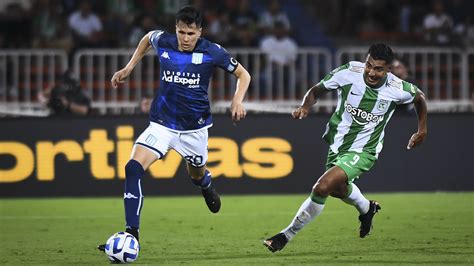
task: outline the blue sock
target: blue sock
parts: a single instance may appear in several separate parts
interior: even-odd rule
[[[210,187],[211,183],[211,173],[207,170],[206,170],[204,175],[201,179],[197,180],[192,178],[191,179],[194,184],[202,189],[206,189]]]
[[[125,185],[124,202],[126,221],[126,226],[129,227],[139,228],[140,214],[143,204],[143,196],[141,186],[141,179],[144,173],[142,165],[138,162],[132,159],[126,164],[125,169],[126,174]]]

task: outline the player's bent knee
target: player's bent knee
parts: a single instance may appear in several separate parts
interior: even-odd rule
[[[136,178],[141,176],[143,174],[144,170],[142,166],[138,161],[132,159],[130,160],[129,160],[125,167],[126,178],[128,179],[132,178]]]
[[[197,173],[190,173],[190,175],[191,179],[195,180],[199,180],[203,178],[204,176],[203,174]]]
[[[196,168],[188,165],[188,174],[190,175],[191,179],[195,180],[199,180],[203,178],[206,174],[209,171],[204,167],[200,168]]]
[[[313,193],[318,196],[322,197],[326,197],[330,194],[329,187],[328,185],[324,183],[320,183],[318,182],[317,184],[313,186]]]

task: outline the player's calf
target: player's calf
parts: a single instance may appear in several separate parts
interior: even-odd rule
[[[216,213],[219,212],[221,205],[220,197],[219,196],[215,189],[212,185],[212,181],[211,174],[207,169],[204,176],[200,179],[191,179],[193,183],[197,186],[201,188],[201,191],[207,205],[209,209],[212,213]]]

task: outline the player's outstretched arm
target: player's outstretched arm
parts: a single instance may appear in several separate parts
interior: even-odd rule
[[[307,117],[309,113],[311,106],[313,106],[317,101],[320,97],[328,91],[322,86],[319,83],[314,86],[308,90],[304,97],[301,105],[296,109],[292,112],[292,117],[295,119],[302,119]]]
[[[140,61],[147,52],[151,49],[151,45],[149,41],[149,38],[152,32],[149,32],[141,39],[130,60],[126,66],[120,70],[114,73],[114,74],[111,80],[112,86],[117,89],[119,83],[124,83],[134,68]]]
[[[239,64],[233,74],[237,77],[236,90],[232,101],[231,108],[232,119],[234,122],[238,122],[246,116],[246,111],[242,103],[249,85],[251,80],[251,77],[247,70],[243,66]]]
[[[425,95],[419,89],[414,100],[414,105],[416,112],[418,120],[418,131],[412,135],[407,146],[407,150],[417,146],[421,144],[425,138],[427,133],[427,108],[426,104]]]

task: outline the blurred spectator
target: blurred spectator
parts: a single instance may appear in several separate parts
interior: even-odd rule
[[[412,7],[410,4],[409,0],[401,0],[400,3],[399,23],[399,31],[403,33],[409,33],[411,30],[411,23]]]
[[[281,24],[286,31],[289,31],[291,27],[290,22],[288,16],[285,11],[282,10],[279,0],[271,0],[267,8],[261,15],[259,25],[264,34],[267,34],[271,32],[277,22]]]
[[[65,22],[65,18],[62,17],[61,12],[61,7],[58,1],[54,0],[39,0],[35,3],[33,21],[33,48],[59,48],[65,50],[66,52],[70,52],[72,45],[72,40]]]
[[[203,26],[204,24],[202,36],[209,40],[218,43],[222,45],[227,46],[227,44],[231,38],[232,31],[232,27],[231,22],[229,16],[227,12],[222,12],[219,10],[223,10],[223,7],[216,5],[211,5],[204,8],[203,15]]]
[[[90,113],[91,105],[90,100],[83,92],[80,87],[79,82],[72,78],[70,76],[67,71],[53,87],[46,90],[42,94],[38,95],[40,101],[44,102],[51,111],[53,115],[66,115],[70,114],[79,115],[86,115]]]
[[[409,80],[409,73],[408,69],[404,63],[400,60],[398,59],[394,59],[392,65],[392,70],[391,72],[396,76],[403,80],[410,82],[412,82],[413,81]]]
[[[153,95],[149,94],[145,94],[140,101],[139,106],[139,113],[146,114],[148,114],[150,111],[151,106],[153,99]]]
[[[238,8],[232,12],[231,13],[230,17],[232,18],[232,22],[235,27],[248,27],[252,30],[256,30],[257,24],[258,19],[256,14],[251,10],[250,5],[248,0],[241,0],[239,3]]]
[[[167,3],[172,1],[171,0],[167,1],[145,0],[134,0],[137,6],[137,10],[139,10],[138,15],[139,17],[146,15],[153,17],[155,21],[158,25],[162,25],[166,27],[163,30],[170,32],[174,32],[175,30],[174,13],[172,14],[165,13],[165,10],[169,10],[173,3]],[[179,1],[174,1],[177,2]]]
[[[257,15],[250,9],[250,5],[248,0],[243,0],[239,2],[238,8],[231,13],[230,18],[232,19],[233,31],[231,35],[231,39],[229,45],[236,47],[252,47],[258,45],[257,40]]]
[[[128,45],[131,47],[136,47],[143,36],[150,31],[157,29],[158,27],[153,17],[149,15],[145,14],[137,19],[136,26],[133,27],[129,36],[128,41]]]
[[[29,47],[31,44],[31,7],[32,9],[31,0],[0,0],[0,47],[9,48],[16,48]]]
[[[355,1],[356,5],[352,8],[356,10],[349,9],[348,11],[354,14],[352,19],[348,21],[352,28],[356,28],[359,33],[376,33],[393,32],[398,30],[397,25],[399,17],[398,16],[399,13],[398,8],[392,1],[386,1],[367,0],[365,1]]]
[[[465,0],[451,0],[449,1],[444,1],[446,13],[448,13],[452,18],[454,26],[455,25],[465,23],[465,22],[467,18],[472,16],[474,8],[474,3],[473,1]]]
[[[209,34],[209,38],[214,42],[218,43],[222,45],[227,46],[231,37],[232,29],[233,29],[229,16],[229,14],[224,12],[218,12],[216,18],[208,24],[207,29],[207,33]]]
[[[414,81],[411,77],[409,69],[403,61],[399,59],[394,59],[392,63],[392,68],[391,73],[403,80],[413,84],[415,82]],[[397,106],[397,111],[399,111],[407,113],[412,113],[414,112],[414,108],[413,104],[405,104],[407,105],[403,105]]]
[[[106,7],[108,14],[114,14],[120,16],[128,25],[132,22],[135,9],[135,4],[133,0],[107,0]]]
[[[72,31],[74,42],[74,49],[85,47],[97,47],[101,45],[102,37],[102,31],[103,27],[102,23],[100,19],[96,14],[92,12],[92,8],[91,3],[87,0],[82,0],[79,5],[79,9],[71,14],[69,18],[69,25]]]
[[[466,16],[464,23],[460,23],[454,28],[454,32],[456,36],[456,43],[464,47],[473,47],[474,45],[474,22],[472,18],[473,17],[468,16],[467,18]]]
[[[434,44],[445,45],[450,43],[453,24],[452,18],[444,11],[444,3],[440,0],[436,0],[433,4],[432,9],[432,13],[427,14],[424,18],[423,26],[424,25],[425,40],[429,42]]]
[[[107,0],[105,8],[106,10],[106,15],[104,21],[104,28],[105,46],[110,47],[121,47],[127,44],[128,38],[127,38],[133,18],[134,10],[134,4],[133,0]]]
[[[377,21],[376,17],[377,11],[370,9],[366,9],[364,13],[365,13],[364,18],[359,22],[357,26],[357,30],[359,33],[370,32],[379,32],[383,31],[382,25]]]
[[[267,36],[261,41],[260,46],[261,51],[265,53],[266,55],[267,62],[265,62],[264,73],[261,73],[260,78],[261,90],[260,94],[265,97],[267,96],[267,91],[275,88],[282,91],[288,87],[284,84],[288,84],[290,77],[290,71],[297,57],[298,47],[296,43],[292,38],[288,36],[288,32],[283,23],[278,20],[274,25],[273,34]],[[277,82],[283,80],[283,84]],[[272,86],[268,85],[271,81]],[[281,95],[280,96],[285,97],[285,95]]]
[[[270,63],[274,63],[278,65],[288,65],[296,60],[298,50],[298,46],[292,38],[288,36],[288,33],[285,27],[284,23],[279,21],[275,23],[273,30],[273,34],[267,36],[261,41],[260,48],[263,52],[267,54]]]
[[[255,28],[249,25],[241,25],[233,29],[233,31],[232,36],[229,42],[229,46],[232,47],[254,47],[258,46],[258,40],[257,40]]]

